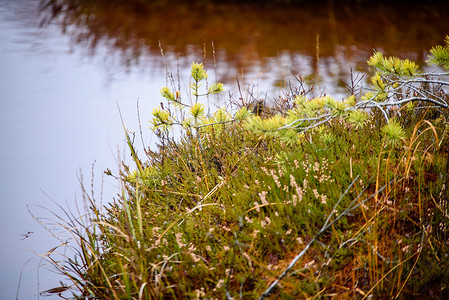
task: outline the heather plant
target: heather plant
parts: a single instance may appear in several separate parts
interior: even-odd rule
[[[368,62],[378,70],[363,93],[351,95],[340,101],[328,96],[308,99],[305,89],[289,93],[280,109],[272,109],[270,114],[251,113],[244,105],[233,110],[218,109],[211,114],[200,98],[222,91],[222,84],[207,85],[207,72],[202,64],[194,63],[191,68],[190,97],[185,101],[180,92],[164,87],[160,93],[169,103],[154,110],[151,125],[163,142],[155,150],[147,149],[145,158],[138,157],[128,133],[126,135],[134,166],[124,165],[118,176],[123,192],[109,206],[101,207],[89,193],[84,193],[88,211],[82,218],[72,217],[68,224],[59,223],[71,233],[76,245],[61,242],[61,247],[70,247],[76,255],[57,257],[56,248],[45,257],[72,282],[72,286],[61,286],[47,293],[72,290],[74,297],[92,299],[249,299],[278,298],[285,299],[320,298],[403,298],[428,295],[447,296],[449,277],[446,235],[448,222],[447,211],[447,150],[443,147],[448,143],[447,84],[442,73],[422,73],[411,61],[387,58],[377,51]],[[430,62],[443,65],[448,45],[432,50]],[[182,129],[178,138],[169,138],[169,133],[176,125]]]

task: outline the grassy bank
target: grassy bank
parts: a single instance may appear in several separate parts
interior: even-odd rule
[[[158,147],[139,156],[127,131],[126,136],[134,165],[124,165],[118,176],[123,192],[109,206],[101,207],[86,191],[85,200],[88,205],[86,215],[71,220],[65,226],[76,242],[73,257],[50,254],[46,258],[73,283],[69,286],[62,286],[50,292],[71,292],[78,297],[92,299],[236,299],[279,298],[283,299],[322,298],[375,298],[444,297],[449,295],[449,258],[447,202],[448,109],[447,81],[419,73],[419,68],[411,62],[385,58],[377,52],[369,62],[379,73],[374,74],[371,87],[353,87],[347,98],[337,101],[328,96],[308,99],[309,89],[299,76],[295,87],[268,106],[246,98],[229,99],[226,107],[209,114],[200,98],[221,92],[222,84],[207,84],[207,74],[202,64],[193,64],[190,84],[191,96],[183,95],[174,88],[164,87],[161,92],[169,103],[154,110],[151,126],[159,138]],[[433,52],[434,62],[447,69],[443,59]],[[173,137],[173,127],[180,128],[181,136]]]

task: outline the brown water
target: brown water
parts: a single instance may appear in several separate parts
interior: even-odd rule
[[[102,171],[107,168],[117,172],[117,148],[122,153],[125,145],[117,103],[120,107],[126,126],[133,131],[138,131],[136,107],[138,98],[145,143],[150,146],[155,142],[147,129],[152,109],[162,100],[158,91],[166,82],[166,68],[176,73],[178,62],[182,79],[187,81],[191,61],[207,61],[211,76],[226,83],[227,90],[234,93],[236,76],[244,85],[255,84],[254,97],[273,98],[281,93],[280,87],[292,80],[291,71],[315,83],[318,91],[322,90],[339,97],[345,95],[351,67],[355,73],[367,71],[365,62],[374,49],[423,62],[431,46],[442,42],[445,34],[449,34],[449,6],[441,4],[435,7],[427,5],[394,7],[382,5],[368,7],[355,5],[343,7],[328,4],[320,6],[264,6],[212,5],[190,6],[185,3],[168,7],[147,5],[145,1],[83,0],[55,0],[57,4],[39,12],[37,0],[0,0],[0,176],[0,299],[14,299],[21,268],[30,257],[34,259],[24,267],[19,299],[36,299],[38,291],[56,287],[60,278],[38,267],[39,259],[35,253],[42,253],[62,243],[45,233],[29,215],[26,205],[30,204],[37,215],[46,214],[42,210],[36,211],[36,204],[48,207],[53,211],[58,211],[56,203],[73,208],[80,196],[77,172],[81,169],[89,175],[92,162],[96,160],[94,183],[99,195]],[[111,199],[118,191],[117,182],[105,177],[104,200]],[[164,53],[162,59],[159,41]]]
[[[160,73],[163,68],[160,46],[169,58],[164,62],[172,66],[178,56],[183,70],[194,60],[206,60],[211,68],[217,66],[218,81],[234,85],[237,74],[246,84],[257,83],[260,92],[279,91],[279,87],[285,87],[293,73],[308,79],[330,93],[345,94],[351,67],[354,71],[367,72],[366,61],[375,49],[390,55],[411,58],[422,64],[427,59],[427,49],[440,42],[449,31],[449,4],[429,5],[398,4],[394,6],[382,4],[369,6],[352,4],[336,5],[333,1],[318,5],[239,5],[235,4],[219,5],[206,4],[194,5],[183,2],[175,5],[151,5],[146,1],[131,1],[127,4],[118,4],[122,1],[67,1],[59,1],[60,5],[50,7],[55,14],[45,16],[47,23],[55,19],[77,44],[87,46],[94,55],[98,45],[107,45],[113,58],[118,54],[123,65],[128,67],[137,66]],[[85,4],[73,6],[74,2]]]

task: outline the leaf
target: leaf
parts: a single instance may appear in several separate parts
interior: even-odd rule
[[[366,122],[369,118],[369,116],[367,114],[360,110],[354,110],[353,112],[352,110],[348,117],[348,120],[352,125],[355,129],[359,129],[363,128],[366,124]]]
[[[169,101],[176,101],[174,94],[167,86],[164,86],[161,90],[160,92],[163,97]]]
[[[191,66],[191,75],[193,79],[197,82],[199,82],[207,78],[208,76],[206,72],[202,63],[197,63],[193,62]]]
[[[387,125],[385,125],[382,129],[383,134],[384,132],[385,138],[388,144],[395,145],[398,141],[406,139],[405,138],[405,132],[404,130],[400,124],[396,119],[390,119]]]
[[[190,109],[190,114],[196,119],[204,115],[205,107],[203,104],[199,103],[195,103]]]
[[[218,93],[223,91],[224,90],[223,83],[214,83],[213,85],[209,87],[209,94]]]

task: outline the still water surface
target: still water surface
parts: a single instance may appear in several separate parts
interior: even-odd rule
[[[95,160],[94,178],[95,190],[100,195],[103,169],[117,170],[117,152],[123,153],[124,141],[117,103],[120,107],[126,126],[133,131],[138,131],[136,106],[138,101],[145,133],[144,140],[147,145],[154,145],[153,136],[146,130],[151,109],[161,101],[158,91],[166,82],[166,68],[176,73],[178,63],[182,79],[187,80],[189,66],[192,61],[206,61],[212,78],[224,82],[227,90],[236,95],[235,78],[239,79],[244,90],[251,83],[254,97],[271,99],[282,94],[282,88],[292,79],[291,72],[315,83],[317,93],[323,92],[340,97],[345,96],[350,68],[356,72],[368,72],[364,64],[374,49],[423,63],[431,46],[442,42],[444,35],[449,33],[449,5],[395,7],[380,5],[371,7],[297,6],[282,7],[272,6],[203,5],[194,7],[182,4],[167,8],[145,5],[143,1],[102,1],[55,0],[56,5],[40,12],[37,0],[0,0],[0,167],[2,171],[0,175],[0,299],[14,299],[21,270],[24,265],[19,299],[37,299],[38,292],[58,285],[59,277],[39,267],[38,255],[60,244],[31,218],[26,205],[37,215],[51,217],[41,206],[57,211],[57,204],[75,209],[75,203],[81,199],[79,186],[80,168],[90,182],[91,166]],[[118,192],[117,183],[105,177],[103,191],[105,202]],[[165,53],[162,59],[160,45]]]

